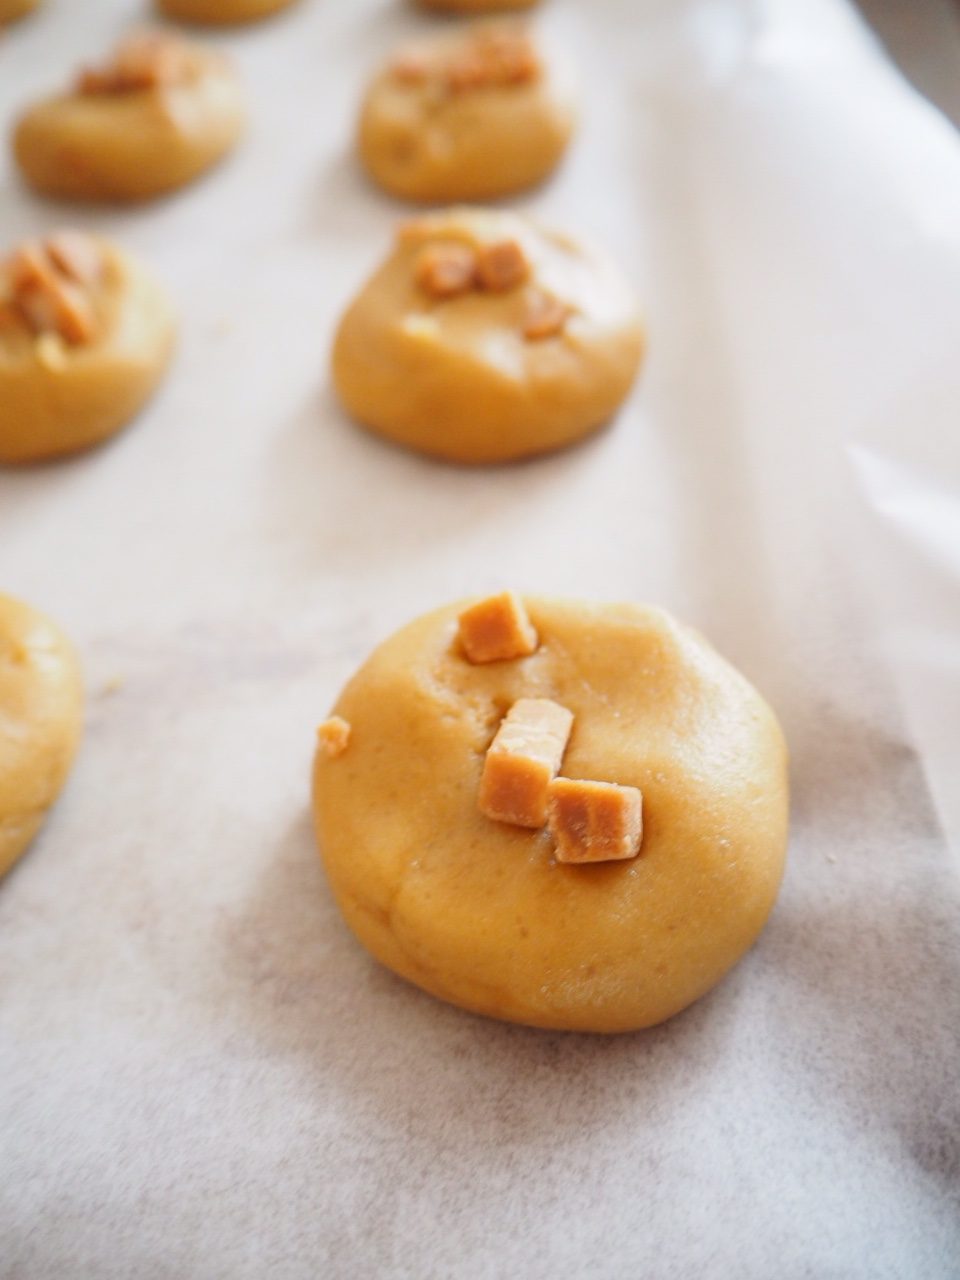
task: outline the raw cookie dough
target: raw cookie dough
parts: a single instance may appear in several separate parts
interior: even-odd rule
[[[491,463],[541,453],[578,441],[607,422],[630,390],[644,351],[644,333],[634,299],[618,271],[603,256],[511,213],[460,209],[421,218],[401,229],[392,253],[347,311],[336,337],[333,355],[334,381],[344,406],[357,420],[377,433],[415,450],[463,463]]]
[[[505,12],[533,8],[539,0],[416,0],[420,7],[432,11],[474,15]]]
[[[31,607],[0,594],[0,877],[7,871],[30,843],[66,779],[80,735],[82,715],[82,686],[77,659],[67,639],[54,624]]]
[[[157,0],[157,8],[168,17],[188,22],[209,25],[230,25],[256,21],[269,16],[289,6],[294,0]]]
[[[358,141],[361,158],[372,177],[388,192],[412,201],[433,202],[480,200],[502,196],[538,184],[554,170],[567,146],[575,123],[575,93],[562,64],[542,53],[525,25],[501,22],[472,24],[405,47],[379,73],[368,92],[361,113]]]
[[[40,193],[61,198],[98,201],[133,201],[151,198],[184,185],[214,165],[232,148],[243,129],[245,118],[241,88],[232,67],[218,54],[165,33],[131,36],[119,46],[106,68],[82,71],[71,90],[31,106],[18,122],[13,137],[15,156],[27,181]]]
[[[33,11],[37,6],[40,0],[0,0],[0,25],[16,20]]]
[[[473,665],[458,642],[458,604],[421,617],[383,643],[347,684],[334,710],[351,727],[348,745],[337,757],[319,747],[312,776],[316,834],[334,895],[351,929],[379,961],[434,995],[477,1013],[545,1028],[615,1033],[650,1026],[671,1017],[709,990],[753,944],[774,904],[785,861],[788,807],[785,745],[777,721],[760,695],[695,632],[658,609],[527,597],[525,602],[540,642],[531,656]],[[526,698],[553,700],[572,711],[575,721],[562,763],[563,775],[639,788],[643,796],[643,841],[638,858],[587,865],[560,864],[549,833],[486,818],[477,805],[486,753],[508,708]]]
[[[173,345],[174,324],[167,298],[145,269],[107,241],[78,232],[61,232],[41,241],[24,244],[0,265],[0,463],[25,463],[74,452],[103,440],[128,422],[151,395],[165,371]]]

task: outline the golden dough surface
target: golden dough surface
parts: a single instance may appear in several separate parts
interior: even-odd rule
[[[96,240],[104,258],[103,279],[95,288],[93,298],[98,324],[98,336],[90,343],[72,347],[53,333],[36,337],[25,328],[0,330],[0,464],[28,463],[79,451],[104,440],[129,422],[155,390],[168,365],[174,342],[174,320],[166,295],[145,268],[105,240]]]
[[[39,0],[0,0],[0,24],[16,20],[31,12],[37,7]]]
[[[513,661],[472,666],[457,644],[457,615],[464,602],[421,617],[383,643],[347,684],[334,710],[351,724],[350,746],[336,760],[318,751],[312,776],[316,836],[333,893],[352,931],[377,960],[434,995],[480,1014],[545,1028],[618,1033],[656,1024],[678,1012],[709,990],[754,943],[774,903],[784,867],[788,820],[786,749],[776,718],[758,693],[697,634],[658,609],[527,597],[525,602],[542,642],[534,655]],[[575,714],[561,774],[641,789],[645,831],[639,857],[629,861],[574,866],[557,863],[549,834],[492,821],[479,812],[477,800],[484,760],[505,711],[520,698],[551,698]]]
[[[377,75],[367,93],[361,110],[358,143],[361,159],[373,179],[389,193],[415,202],[440,203],[493,199],[539,184],[554,170],[566,150],[575,122],[575,90],[562,62],[540,49],[533,37],[516,30],[516,25],[479,23],[410,44]],[[452,90],[444,77],[444,65],[456,60],[462,67],[480,38],[489,33],[524,41],[535,55],[536,74],[525,80]],[[396,69],[415,62],[423,64],[425,75],[405,78]]]
[[[61,789],[72,763],[81,730],[83,696],[79,667],[71,645],[56,625],[35,610],[12,598],[0,594],[0,875],[4,874],[29,845]]]
[[[602,254],[512,213],[489,210],[456,209],[420,218],[401,230],[392,252],[346,312],[337,332],[333,353],[333,377],[340,399],[353,418],[377,433],[414,450],[461,463],[481,464],[516,459],[567,446],[606,424],[628,394],[640,366],[646,339],[636,303],[618,269]],[[530,277],[518,287],[501,292],[474,291],[450,298],[431,297],[417,282],[418,263],[431,247],[463,244],[472,246],[515,240],[530,261]],[[532,341],[523,330],[532,305],[538,297],[557,298],[570,314],[559,333]]]
[[[499,13],[529,9],[535,6],[540,0],[415,0],[421,8],[432,11],[473,15]]]
[[[217,58],[209,58],[209,65],[192,81],[120,94],[85,94],[74,90],[45,99],[28,108],[14,127],[13,142],[15,158],[27,182],[40,193],[57,198],[90,201],[138,201],[155,197],[185,185],[216,164],[235,144],[245,126],[245,111],[240,84],[230,65]]]
[[[178,20],[206,25],[229,25],[257,21],[290,6],[295,0],[156,0],[158,10],[167,16]]]

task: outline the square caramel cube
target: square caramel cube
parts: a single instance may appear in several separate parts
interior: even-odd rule
[[[474,664],[511,660],[534,653],[539,645],[539,638],[519,597],[513,591],[506,591],[501,594],[489,597],[466,609],[459,615],[459,640],[467,659]]]
[[[349,744],[351,732],[351,724],[342,717],[333,715],[319,725],[317,732],[318,746],[329,758],[336,758],[343,754]]]
[[[548,785],[547,824],[556,846],[556,861],[566,863],[588,863],[631,859],[638,855],[642,839],[642,794],[639,789],[607,782],[586,781],[558,777]]]
[[[541,828],[546,821],[548,787],[559,770],[573,724],[573,715],[569,710],[548,699],[521,699],[515,703],[503,721],[486,755],[480,788],[479,807],[486,816],[495,820],[529,828]]]

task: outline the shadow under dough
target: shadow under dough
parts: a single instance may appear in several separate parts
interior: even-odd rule
[[[336,1090],[339,1105],[367,1115],[373,1109],[379,1123],[437,1144],[461,1141],[497,1150],[556,1142],[557,1137],[636,1124],[636,1116],[678,1108],[736,1033],[740,981],[736,973],[687,1012],[650,1031],[612,1037],[538,1031],[472,1015],[428,996],[379,965],[362,950],[343,922],[326,885],[307,815],[289,830],[245,911],[223,922],[221,956],[236,997],[230,1004],[236,1017],[273,1053],[290,1055],[305,1063],[322,1087]]]

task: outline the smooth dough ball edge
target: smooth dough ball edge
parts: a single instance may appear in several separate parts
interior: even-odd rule
[[[533,8],[540,0],[415,0],[419,7],[431,11],[455,14],[468,14],[473,15],[510,12]]]
[[[268,17],[293,4],[297,0],[157,0],[157,8],[168,17],[186,22],[207,25],[230,25],[257,21]]]
[[[317,752],[312,779],[316,833],[332,891],[352,931],[377,960],[435,996],[480,1014],[543,1028],[617,1033],[654,1025],[679,1012],[715,985],[755,941],[774,903],[784,867],[788,820],[786,750],[776,718],[759,694],[696,633],[655,609],[528,598],[526,604],[542,642],[531,658],[472,667],[455,644],[457,604],[417,619],[382,644],[347,685],[333,710],[351,724],[349,747],[337,760]],[[640,787],[644,795],[645,840],[637,860],[578,867],[555,864],[548,835],[489,821],[476,808],[484,755],[506,710],[518,697],[551,697],[576,715],[562,774]]]
[[[30,844],[67,778],[81,733],[83,695],[79,666],[72,646],[55,624],[27,605],[0,594],[0,877],[8,870]]]

